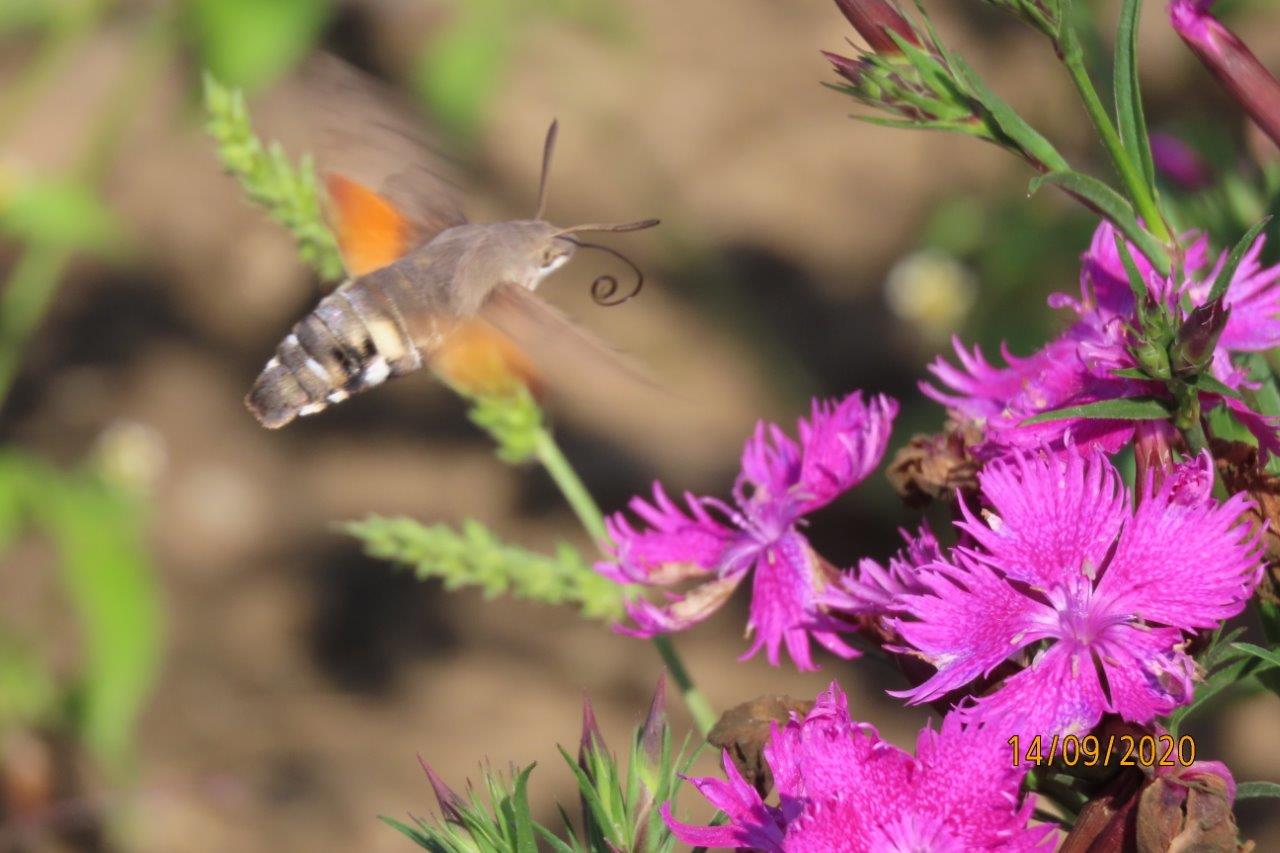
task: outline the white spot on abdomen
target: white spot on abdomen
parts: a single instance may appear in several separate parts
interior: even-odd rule
[[[361,384],[366,387],[380,384],[388,378],[391,372],[388,362],[379,354],[369,361],[364,368],[361,375]]]

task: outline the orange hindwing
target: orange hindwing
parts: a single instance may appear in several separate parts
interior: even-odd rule
[[[527,355],[507,337],[484,321],[473,319],[462,323],[450,333],[432,359],[432,366],[440,377],[455,388],[474,395],[486,396],[511,394],[520,385],[524,385],[536,394],[541,390],[538,375]]]
[[[348,273],[357,277],[387,265],[407,254],[419,237],[420,228],[383,196],[344,176],[332,173],[325,176],[326,188],[330,199],[339,245]]]

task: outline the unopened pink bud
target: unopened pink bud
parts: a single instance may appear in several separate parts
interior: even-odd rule
[[[426,774],[436,796],[441,813],[445,820],[456,823],[461,823],[466,805],[465,801],[445,783],[441,777],[419,756],[420,765]]]
[[[860,82],[863,64],[862,60],[847,57],[828,51],[821,51],[824,56],[832,65],[836,73],[857,87]]]
[[[1280,145],[1280,83],[1262,64],[1242,41],[1210,14],[1211,0],[1171,0],[1170,15],[1173,27],[1197,56],[1244,109],[1256,124]]]
[[[901,53],[900,48],[888,32],[894,32],[905,41],[918,46],[920,41],[910,24],[887,0],[836,0],[837,5],[845,16],[874,52],[885,54]]]

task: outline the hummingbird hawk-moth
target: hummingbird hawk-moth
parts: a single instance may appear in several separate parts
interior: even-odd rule
[[[594,231],[633,231],[658,225],[657,220],[560,228],[544,220],[548,175],[558,127],[553,121],[545,139],[537,211],[532,219],[470,224],[441,181],[430,181],[425,192],[391,176],[380,193],[342,174],[332,171],[324,177],[339,247],[350,278],[290,329],[246,396],[246,405],[262,425],[272,430],[341,402],[350,396],[429,365],[447,381],[472,390],[487,390],[496,382],[531,381],[537,376],[527,353],[547,344],[596,361],[622,361],[611,351],[534,293],[541,282],[583,247],[612,250],[576,239],[575,234]],[[593,295],[604,305],[617,290],[617,279],[602,275],[593,286]],[[637,269],[635,295],[643,280]]]

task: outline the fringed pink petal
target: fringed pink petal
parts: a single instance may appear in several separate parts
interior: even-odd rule
[[[899,407],[896,401],[881,394],[865,402],[861,392],[855,392],[838,401],[814,401],[809,419],[800,421],[798,429],[802,454],[799,482],[802,493],[802,512],[808,512],[824,505],[866,478],[880,462],[885,452]]]

